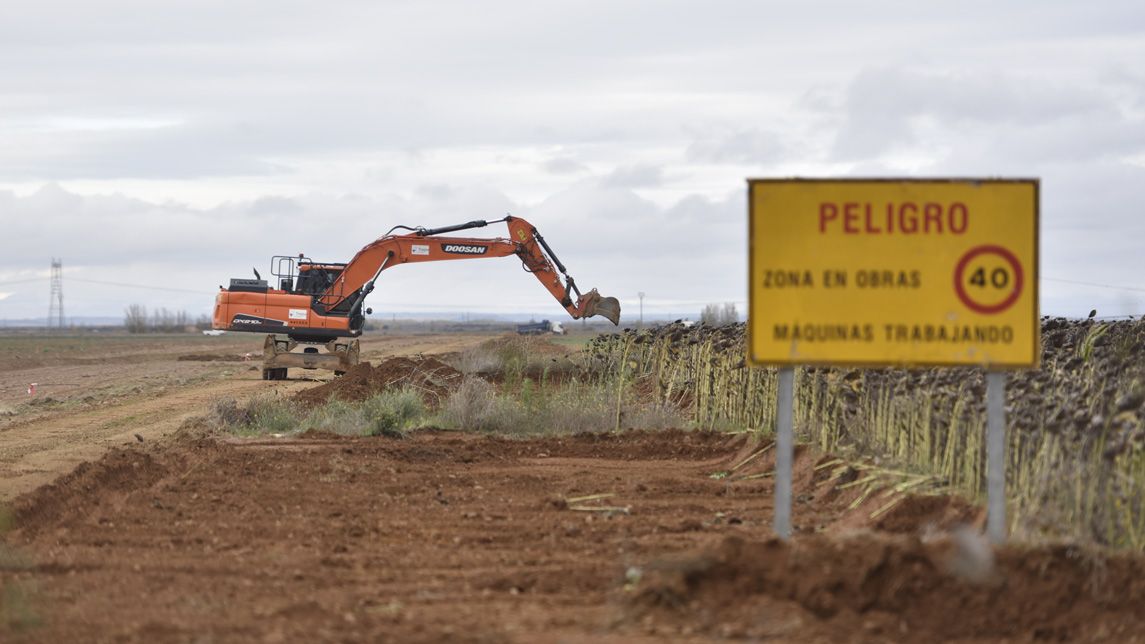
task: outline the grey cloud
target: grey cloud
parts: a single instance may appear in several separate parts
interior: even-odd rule
[[[663,167],[649,164],[640,164],[616,168],[613,172],[601,178],[601,183],[605,186],[615,188],[635,188],[652,187],[662,185],[665,179]]]
[[[294,200],[286,197],[270,196],[258,198],[247,207],[246,212],[255,216],[266,216],[293,215],[302,211],[302,207]]]
[[[45,2],[10,8],[0,26],[0,75],[6,79],[0,114],[5,122],[42,118],[175,119],[179,125],[128,132],[23,132],[17,148],[0,149],[0,180],[143,177],[185,178],[267,174],[290,170],[292,155],[488,144],[503,145],[591,142],[622,146],[674,137],[682,123],[724,93],[751,90],[748,103],[774,92],[778,70],[758,75],[752,62],[784,53],[808,31],[838,34],[813,12],[779,11],[747,1],[721,3],[719,11],[682,1],[542,6],[498,1],[477,13],[466,3],[347,2],[329,6],[281,3],[271,12],[259,3],[241,5],[214,1],[151,4],[113,0],[96,4]],[[878,15],[840,3],[832,11],[875,25]],[[847,49],[846,39],[823,38],[815,48]],[[804,73],[793,69],[787,77],[802,80]],[[681,101],[682,88],[695,97]]]
[[[715,9],[682,1],[546,6],[500,0],[475,13],[467,3],[347,2],[329,6],[282,3],[269,13],[260,5],[217,2],[151,4],[113,0],[96,4],[47,2],[14,5],[0,24],[0,75],[6,79],[0,123],[48,117],[177,120],[179,125],[135,131],[0,132],[7,144],[0,152],[0,180],[152,178],[163,179],[290,174],[301,156],[480,145],[513,146],[582,143],[606,145],[611,154],[675,139],[682,124],[701,121],[710,113],[737,124],[731,134],[693,141],[690,160],[718,163],[781,159],[789,153],[759,126],[768,123],[775,101],[807,94],[807,86],[830,87],[874,57],[913,62],[912,46],[927,39],[965,34],[950,56],[967,62],[966,78],[953,74],[952,83],[965,89],[943,92],[944,79],[916,79],[903,72],[877,71],[855,83],[849,99],[853,116],[835,151],[851,159],[912,138],[901,122],[937,110],[952,118],[1025,118],[1035,105],[1060,95],[973,81],[998,43],[1051,47],[1056,34],[1099,36],[1133,31],[1134,4],[1125,2],[1102,3],[1102,10],[1037,5],[1038,20],[1029,20],[1030,7],[971,3],[965,12],[930,13],[926,9],[833,2],[813,10],[771,7],[747,0],[722,2]],[[555,173],[561,162],[542,169]]]
[[[668,208],[665,213],[667,218],[678,220],[681,224],[710,227],[717,225],[731,224],[735,226],[746,227],[746,200],[743,194],[738,192],[721,199],[714,199],[701,195],[689,195]]]
[[[915,143],[916,119],[931,118],[955,132],[984,127],[1028,128],[1076,118],[1098,119],[1111,117],[1111,105],[1098,93],[1080,91],[1075,87],[1018,76],[1003,76],[996,73],[953,74],[923,73],[901,69],[866,70],[856,77],[847,90],[844,123],[835,141],[834,154],[839,158],[852,159],[876,156],[901,145]]]
[[[101,131],[77,131],[73,130],[17,134],[11,138],[22,145],[0,152],[0,177],[11,180],[46,179],[61,180],[83,178],[107,179],[120,178],[191,178],[270,174],[285,171],[284,166],[259,158],[260,149],[243,134],[243,128],[209,128],[181,125],[156,128]]]
[[[570,157],[556,157],[547,160],[541,164],[542,170],[550,174],[561,175],[578,174],[588,172],[590,168]]]
[[[671,256],[692,257],[696,260],[723,255],[725,248],[722,241],[699,249],[696,244],[697,234],[710,235],[716,239],[733,239],[743,231],[745,206],[743,195],[738,191],[725,198],[713,199],[696,195],[687,196],[671,205],[661,206],[639,196],[631,190],[607,186],[591,181],[584,181],[553,195],[530,209],[530,213],[544,223],[544,230],[554,230],[554,238],[568,239],[587,255],[602,255],[610,260],[628,260],[646,263],[652,271],[658,261]],[[700,268],[698,272],[703,273],[708,269]]]
[[[446,184],[430,184],[417,187],[417,195],[437,200],[443,200],[448,199],[454,195],[454,191],[452,187]]]
[[[188,263],[202,268],[216,263],[219,268],[265,261],[272,255],[302,252],[328,260],[349,255],[396,224],[440,225],[477,218],[474,208],[490,218],[502,215],[514,205],[498,192],[483,188],[455,188],[449,196],[411,200],[393,196],[378,197],[309,195],[287,199],[270,195],[248,202],[226,202],[210,208],[197,208],[174,202],[158,203],[118,196],[81,196],[50,184],[25,197],[0,198],[0,220],[5,221],[6,231],[0,269],[39,266],[50,256],[65,256],[71,266],[89,266],[92,270],[148,262],[168,263],[175,268]]]
[[[710,132],[699,135],[687,148],[686,155],[689,160],[699,162],[714,163],[753,164],[758,165],[772,163],[782,160],[790,154],[779,135],[775,133],[756,129],[740,129],[728,131]]]

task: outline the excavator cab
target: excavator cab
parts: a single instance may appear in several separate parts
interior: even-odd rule
[[[326,294],[344,270],[346,263],[317,263],[301,254],[297,256],[273,256],[272,261],[272,274],[279,279],[279,289],[287,293],[306,295],[317,297]]]

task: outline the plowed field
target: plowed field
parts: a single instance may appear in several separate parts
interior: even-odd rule
[[[702,641],[727,637],[771,641],[1141,641],[1145,632],[1145,569],[1140,560],[1069,547],[1005,548],[995,556],[972,536],[960,541],[942,529],[978,517],[977,509],[945,497],[916,497],[871,521],[870,505],[849,509],[855,497],[815,466],[825,458],[801,450],[796,461],[797,537],[790,546],[770,539],[771,485],[768,476],[712,478],[760,451],[744,437],[709,433],[661,432],[517,440],[426,430],[406,439],[341,437],[319,434],[290,439],[186,438],[115,451],[16,501],[1,576],[15,605],[0,636],[3,641],[219,642],[410,641],[511,642]],[[739,472],[767,473],[773,466],[766,451]]]

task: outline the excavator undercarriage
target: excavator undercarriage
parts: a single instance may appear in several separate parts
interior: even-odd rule
[[[287,376],[287,369],[291,367],[307,369],[321,369],[333,371],[337,375],[341,375],[359,362],[360,349],[358,339],[333,339],[323,345],[327,353],[321,353],[317,345],[305,344],[302,352],[294,352],[302,343],[289,337],[271,334],[266,336],[264,344],[262,373],[264,380],[285,380]]]

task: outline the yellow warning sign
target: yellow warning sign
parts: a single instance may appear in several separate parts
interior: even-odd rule
[[[872,366],[981,365],[999,368],[1037,367],[1039,355],[1038,282],[1038,180],[893,180],[749,179],[750,270],[749,307],[749,354],[753,363],[772,365],[850,364]]]

